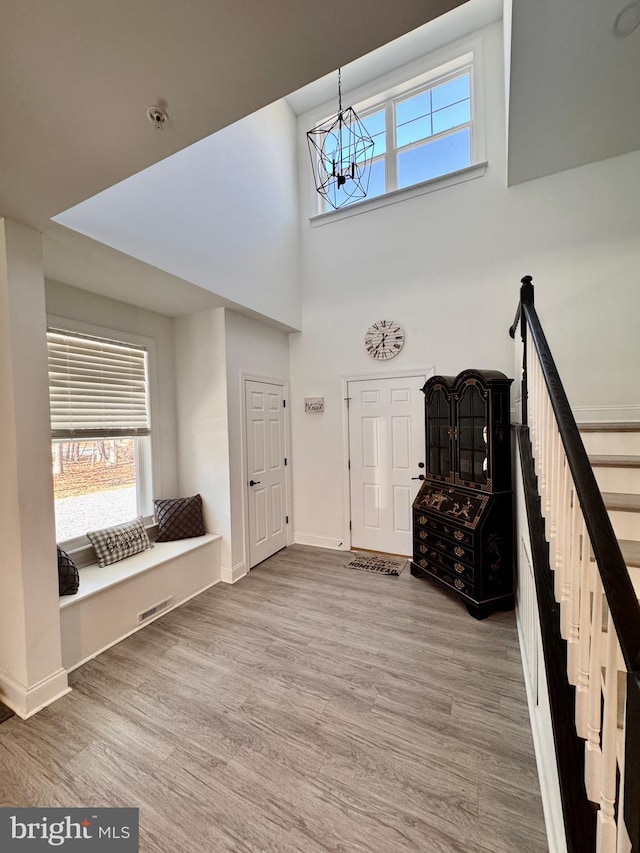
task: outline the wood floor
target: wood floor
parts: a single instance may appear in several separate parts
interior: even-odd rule
[[[131,637],[71,674],[73,692],[27,722],[12,718],[0,726],[0,804],[4,806],[139,806],[142,850],[149,853],[218,853],[222,851],[332,851],[372,853],[538,853],[547,847],[513,613],[497,613],[481,623],[471,618],[459,601],[427,580],[410,577],[408,568],[397,578],[346,569],[348,554],[294,545],[271,558],[234,586],[219,585]]]

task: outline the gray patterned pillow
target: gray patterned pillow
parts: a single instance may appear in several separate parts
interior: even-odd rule
[[[157,542],[171,541],[205,535],[206,531],[203,518],[202,500],[199,493],[191,497],[170,499],[154,499],[155,512],[158,525],[158,534],[156,538]]]
[[[87,536],[93,546],[100,567],[104,567],[152,547],[154,546],[149,539],[145,529],[142,516],[132,521],[100,530],[87,532]]]

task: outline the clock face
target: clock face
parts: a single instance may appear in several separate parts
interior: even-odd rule
[[[365,346],[370,356],[380,360],[388,360],[398,354],[402,348],[404,343],[404,332],[397,322],[389,320],[382,320],[373,324],[368,330],[365,335]]]

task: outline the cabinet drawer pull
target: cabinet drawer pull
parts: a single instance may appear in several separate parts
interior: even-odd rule
[[[428,535],[426,532],[421,530],[419,533],[419,537],[424,540],[427,539]]]
[[[465,585],[464,585],[463,581],[458,578],[456,578],[454,582],[455,587],[460,590],[463,590]]]
[[[424,554],[427,553],[428,548],[427,547],[427,546],[422,544],[419,547],[420,552]]]
[[[454,551],[455,554],[460,557],[465,555],[465,553],[464,549],[459,546],[455,546]]]
[[[428,564],[426,559],[421,559],[420,561],[419,559],[419,564],[422,568],[426,568]]]
[[[464,566],[460,563],[455,561],[454,566],[455,571],[461,574],[465,571]]]
[[[421,524],[426,524],[428,519],[427,518],[423,516],[419,516],[418,519],[418,523]]]
[[[461,541],[464,537],[464,533],[463,532],[459,530],[455,530],[454,532],[454,536],[457,540]]]

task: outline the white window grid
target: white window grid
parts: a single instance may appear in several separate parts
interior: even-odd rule
[[[442,66],[376,96],[354,105],[354,110],[362,121],[384,108],[385,116],[385,153],[374,158],[371,165],[384,159],[385,165],[385,191],[372,198],[381,198],[397,189],[397,160],[398,154],[428,142],[434,141],[468,128],[470,135],[470,162],[472,166],[477,161],[476,106],[474,69],[474,58],[472,53],[447,63],[447,70],[442,72]],[[396,133],[396,105],[401,102],[465,75],[469,76],[470,121],[399,147],[395,147]],[[316,195],[319,213],[335,212],[322,198]],[[343,209],[354,208],[373,197],[367,195],[367,199],[347,205]],[[410,186],[420,186],[419,182]],[[326,118],[316,124],[322,124]],[[445,177],[446,173],[438,177]]]

